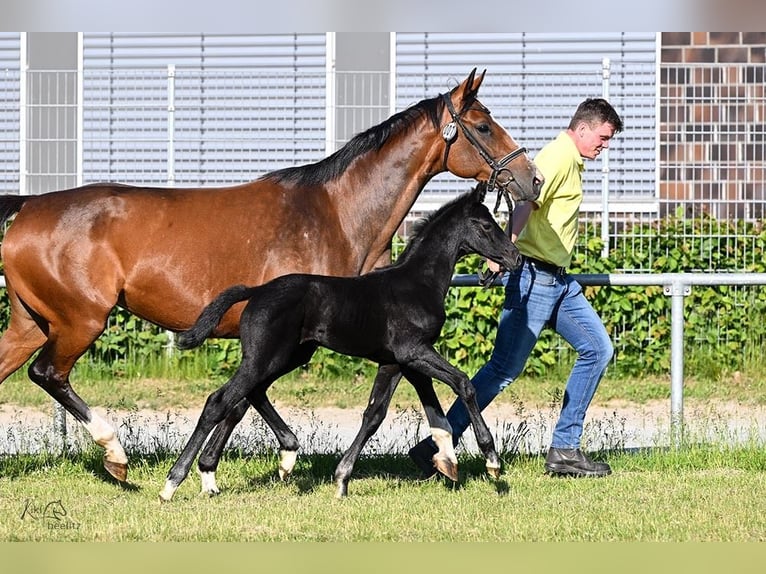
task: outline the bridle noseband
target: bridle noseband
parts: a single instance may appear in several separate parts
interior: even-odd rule
[[[514,179],[512,172],[505,166],[520,155],[527,152],[526,147],[520,147],[499,160],[495,161],[476,137],[469,131],[461,120],[460,115],[456,112],[448,94],[442,94],[445,105],[452,118],[452,122],[448,123],[442,130],[442,135],[446,142],[444,161],[445,167],[449,150],[457,134],[456,125],[460,127],[465,136],[491,168],[492,172],[487,183],[487,191],[490,192],[496,188],[502,191],[507,201],[510,199],[506,188]],[[498,176],[502,173],[507,173],[509,179],[502,184],[498,182]],[[489,110],[485,110],[488,115]]]

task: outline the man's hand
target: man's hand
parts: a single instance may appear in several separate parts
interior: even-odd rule
[[[478,273],[479,284],[485,289],[491,287],[497,277],[502,272],[502,267],[497,263],[488,259],[486,261],[488,269],[485,273],[481,268]]]
[[[487,259],[489,260],[486,260],[487,265],[490,271],[495,274],[500,273],[501,269],[500,265],[494,261]]]

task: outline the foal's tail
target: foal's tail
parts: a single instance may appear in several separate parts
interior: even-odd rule
[[[204,308],[194,325],[189,329],[180,333],[176,343],[179,349],[190,349],[201,345],[207,339],[218,324],[223,316],[234,304],[246,300],[251,296],[253,288],[243,285],[239,285],[226,289]]]
[[[26,201],[33,196],[11,195],[0,195],[0,225],[4,224],[14,213],[18,212]]]

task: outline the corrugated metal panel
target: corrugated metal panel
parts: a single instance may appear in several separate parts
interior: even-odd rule
[[[218,185],[248,181],[277,168],[316,161],[325,155],[325,34],[249,35],[189,35],[84,34],[84,180],[115,180],[149,184]],[[174,168],[168,173],[169,157]]]
[[[0,167],[0,193],[19,193],[19,157],[20,141],[19,128],[20,72],[20,33],[14,33],[0,32]]]
[[[582,33],[562,34],[544,33],[470,34],[436,33],[398,33],[397,38],[397,106],[400,110],[415,101],[446,90],[462,80],[473,67],[488,71],[479,96],[505,128],[534,154],[567,125],[577,105],[587,97],[601,97],[603,93],[602,59],[610,59],[609,99],[624,119],[626,129],[616,140],[609,153],[610,199],[619,200],[651,198],[655,196],[655,151],[656,37],[654,33]],[[588,164],[585,180],[586,201],[601,196],[600,162]],[[439,176],[427,187],[426,192],[463,190],[466,186],[451,176]]]

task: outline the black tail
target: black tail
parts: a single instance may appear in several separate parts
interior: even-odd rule
[[[253,288],[242,285],[237,285],[224,291],[205,307],[195,323],[191,328],[180,333],[176,343],[179,349],[190,349],[199,346],[207,339],[218,324],[223,316],[234,304],[247,299],[251,296]]]
[[[0,198],[0,225],[6,222],[9,217],[20,210],[23,205],[31,196],[11,195],[2,195]]]

